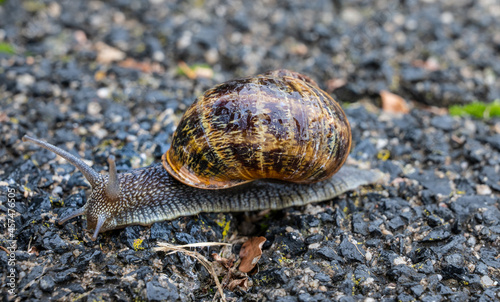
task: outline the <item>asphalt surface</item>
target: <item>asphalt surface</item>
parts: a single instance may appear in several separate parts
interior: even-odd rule
[[[500,99],[500,4],[496,1],[349,1],[348,5],[340,1],[144,1],[4,1],[0,2],[0,235],[0,276],[3,300],[26,301],[162,301],[211,301],[217,291],[212,278],[199,262],[189,256],[153,251],[158,243],[231,242],[236,256],[246,236],[265,236],[263,255],[246,289],[224,290],[227,301],[495,301],[499,300],[500,168],[500,118],[482,120],[448,115],[447,105]],[[184,110],[205,90],[227,80],[283,67],[308,75],[342,104],[352,126],[354,140],[349,164],[385,171],[389,178],[382,184],[363,187],[328,202],[270,212],[202,214],[154,224],[150,227],[133,226],[100,234],[97,241],[92,241],[84,217],[76,218],[61,226],[55,223],[58,217],[85,204],[89,185],[74,167],[51,153],[21,141],[25,133],[45,140],[85,159],[98,171],[107,171],[107,156],[115,154],[119,172],[156,163],[170,146],[170,138]],[[380,92],[386,89],[407,100],[409,113],[390,113],[381,109]],[[212,253],[221,251],[219,247],[194,249],[212,261]]]

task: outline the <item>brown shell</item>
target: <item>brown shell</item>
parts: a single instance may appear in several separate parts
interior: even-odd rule
[[[233,80],[218,85],[204,93],[185,113],[174,135],[171,147],[162,157],[163,164],[169,173],[178,180],[190,186],[207,189],[218,189],[231,187],[254,180],[265,178],[276,179],[298,183],[312,183],[328,178],[338,171],[347,158],[351,144],[351,130],[345,115],[338,103],[306,76],[286,70],[277,70],[253,77]]]

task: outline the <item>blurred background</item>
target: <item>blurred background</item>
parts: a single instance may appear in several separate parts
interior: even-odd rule
[[[328,92],[334,92],[341,101],[352,102],[366,96],[376,96],[382,90],[392,91],[408,99],[435,106],[445,106],[477,100],[487,102],[500,98],[500,59],[500,3],[495,0],[456,0],[343,1],[339,0],[297,1],[202,1],[130,0],[104,1],[2,1],[0,7],[0,42],[2,99],[29,88],[31,97],[57,97],[58,86],[70,85],[76,90],[104,88],[99,96],[127,100],[151,98],[183,98],[200,92],[214,83],[236,77],[251,75],[278,68],[287,68],[310,75]],[[106,81],[109,76],[117,77],[116,87]],[[183,81],[181,75],[187,75],[192,81]],[[19,79],[20,74],[30,77]],[[179,90],[187,94],[180,97]]]

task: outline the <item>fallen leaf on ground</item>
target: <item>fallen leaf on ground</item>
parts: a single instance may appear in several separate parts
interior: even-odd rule
[[[163,71],[161,67],[158,63],[154,63],[145,61],[141,62],[135,60],[131,58],[128,58],[118,64],[121,67],[139,70],[145,73],[159,72]]]
[[[213,70],[210,67],[206,66],[195,65],[191,67],[181,60],[178,64],[178,66],[179,70],[190,79],[203,78],[212,78],[214,74]]]
[[[28,254],[33,254],[37,256],[39,255],[39,253],[38,249],[34,246],[33,246],[28,250]]]
[[[107,64],[112,62],[117,61],[123,60],[126,56],[126,54],[120,50],[116,48],[110,46],[102,42],[97,42],[95,47],[97,51],[97,56],[96,61],[100,63]]]
[[[414,66],[422,68],[429,71],[435,71],[440,69],[440,67],[439,63],[437,59],[433,57],[431,57],[424,61],[422,60],[416,60],[412,62]]]
[[[4,113],[0,113],[0,122],[7,122],[9,119],[7,115],[7,114]]]
[[[194,73],[195,72],[197,78],[205,78],[209,79],[213,77],[214,75],[214,73],[212,69],[207,67],[200,66],[196,66],[194,69]]]
[[[334,78],[335,79],[331,79],[326,82],[327,87],[327,91],[332,91],[345,85],[346,84],[346,80],[342,79]]]
[[[181,61],[178,64],[178,68],[190,79],[194,79],[196,78],[196,74],[195,73],[185,62]]]
[[[218,254],[217,253],[213,253],[212,256],[214,259],[215,260],[226,268],[228,269],[231,268],[234,262],[234,259],[229,259],[222,257]]]
[[[387,91],[382,90],[380,93],[381,98],[382,102],[382,108],[385,112],[398,113],[405,113],[405,114],[409,112],[409,109],[407,104],[405,100],[400,96]]]
[[[247,291],[248,289],[248,278],[245,278],[241,279],[236,279],[231,281],[227,286],[230,291],[234,291],[235,288],[238,287],[243,291]]]
[[[255,266],[260,259],[262,254],[262,247],[266,240],[266,237],[255,237],[251,238],[243,244],[239,254],[241,261],[239,268],[240,271],[246,273],[250,272]]]

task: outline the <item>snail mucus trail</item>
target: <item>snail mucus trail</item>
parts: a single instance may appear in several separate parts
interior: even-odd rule
[[[88,229],[94,229],[93,240],[102,232],[131,225],[149,225],[155,222],[206,212],[233,212],[283,208],[328,200],[362,185],[379,182],[385,174],[375,170],[363,170],[346,166],[341,169],[349,153],[351,144],[351,131],[346,116],[338,104],[312,80],[298,73],[286,70],[276,70],[253,77],[232,80],[218,85],[201,95],[186,112],[173,136],[171,147],[162,157],[162,163],[117,174],[114,155],[108,158],[109,168],[108,176],[98,173],[79,158],[49,143],[27,136],[22,139],[58,154],[80,170],[92,187],[87,203],[81,208],[60,218],[59,225],[79,215],[86,215]]]

